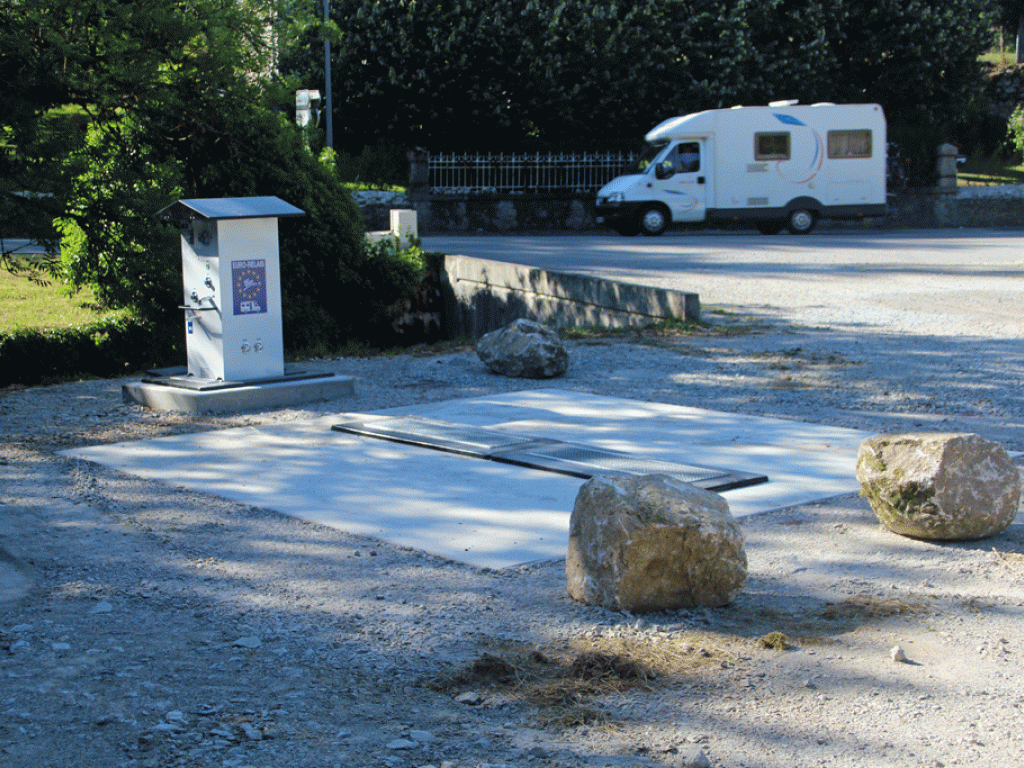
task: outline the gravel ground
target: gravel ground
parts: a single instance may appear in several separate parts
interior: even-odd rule
[[[0,594],[0,766],[303,768],[542,766],[727,766],[736,768],[1018,766],[1024,763],[1022,655],[1024,651],[1024,524],[982,543],[940,544],[913,541],[882,531],[865,501],[855,494],[742,520],[751,575],[743,595],[729,608],[630,616],[576,604],[566,596],[563,561],[501,571],[481,569],[62,457],[64,448],[513,391],[551,385],[488,374],[470,349],[435,354],[313,361],[308,366],[354,376],[355,397],[273,412],[197,417],[153,412],[121,403],[117,380],[0,391],[0,555],[16,565]],[[571,341],[571,371],[553,384],[562,389],[879,431],[968,430],[1024,451],[1021,348],[1016,338],[871,332],[855,327],[814,328],[728,317],[732,332],[689,336],[631,334]],[[908,660],[892,660],[898,644]]]

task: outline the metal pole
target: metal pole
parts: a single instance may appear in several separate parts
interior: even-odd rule
[[[325,32],[324,46],[325,76],[325,97],[326,119],[326,146],[333,149],[333,113],[332,90],[331,59],[331,55],[330,42]],[[329,0],[323,0],[323,17],[325,26],[329,19]]]

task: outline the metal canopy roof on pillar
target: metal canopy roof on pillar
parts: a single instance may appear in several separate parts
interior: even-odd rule
[[[210,220],[255,218],[294,217],[306,216],[305,212],[275,196],[214,198],[196,199],[182,199],[155,214],[154,218],[176,221],[189,221],[198,218]]]

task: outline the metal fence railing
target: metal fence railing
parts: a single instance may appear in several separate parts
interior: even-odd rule
[[[439,195],[532,194],[558,192],[595,192],[613,178],[626,172],[639,156],[630,152],[607,152],[575,154],[533,153],[516,154],[430,154],[428,160],[430,194]]]

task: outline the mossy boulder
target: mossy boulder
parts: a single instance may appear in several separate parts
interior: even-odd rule
[[[640,477],[596,477],[584,484],[578,494],[570,521],[570,535],[566,566],[569,595],[582,602],[620,611],[643,612],[702,606],[723,606],[733,601],[743,588],[747,577],[747,564],[742,533],[723,497],[660,474]]]
[[[862,491],[882,525],[893,532],[913,538],[939,540],[976,540],[994,535],[1005,529],[1016,517],[1021,493],[1021,474],[1005,450],[998,444],[971,433],[907,433],[872,437],[862,442],[858,454],[857,475]]]

